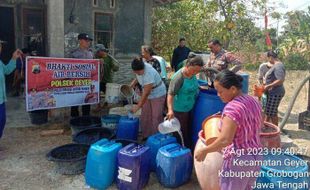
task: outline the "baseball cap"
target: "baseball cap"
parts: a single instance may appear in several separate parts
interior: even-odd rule
[[[96,47],[95,48],[96,52],[101,51],[103,51],[107,53],[110,51],[102,44],[98,44],[94,46]]]
[[[88,34],[84,33],[80,33],[78,36],[78,40],[84,39],[85,40],[93,41],[92,37],[91,39],[90,36]]]

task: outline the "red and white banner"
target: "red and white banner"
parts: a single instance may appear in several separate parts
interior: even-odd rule
[[[62,58],[40,57],[33,57],[29,56],[26,60],[26,107],[27,111],[56,108],[99,103],[99,59],[74,59]]]

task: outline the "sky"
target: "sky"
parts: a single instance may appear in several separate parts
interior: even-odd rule
[[[310,0],[268,0],[268,2],[267,6],[276,6],[275,11],[276,11],[283,14],[289,11],[296,10],[304,10],[306,11],[308,6],[310,6]],[[270,15],[268,18],[268,28],[277,28],[277,20],[272,19]],[[262,17],[256,21],[257,26],[264,28],[264,18]],[[283,19],[279,21],[279,32],[283,31],[283,29],[282,27],[285,23],[285,19]]]

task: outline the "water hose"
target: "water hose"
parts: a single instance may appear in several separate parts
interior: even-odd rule
[[[310,75],[308,75],[299,85],[297,89],[295,91],[293,95],[293,97],[292,97],[287,110],[285,113],[284,117],[281,122],[279,126],[282,131],[284,127],[286,122],[289,117],[294,104],[297,97],[302,88],[309,79],[309,84],[310,82]]]

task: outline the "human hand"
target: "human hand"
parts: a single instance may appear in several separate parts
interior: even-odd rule
[[[13,58],[15,60],[23,55],[23,53],[20,49],[16,49],[12,56],[12,60]]]
[[[199,162],[204,161],[205,158],[207,154],[207,152],[205,148],[201,148],[201,149],[196,150],[195,155],[195,159]]]
[[[166,118],[169,120],[174,118],[174,112],[172,110],[168,110],[168,113],[166,114]]]
[[[140,109],[139,106],[135,105],[134,105],[131,110],[131,113],[135,114],[133,113],[135,113]]]
[[[267,92],[271,90],[272,88],[272,86],[271,85],[268,85],[264,86],[264,92]]]

